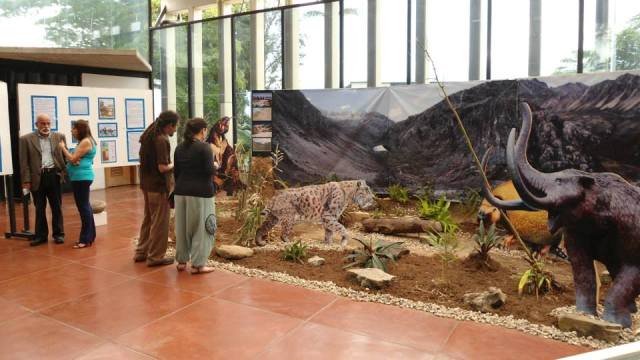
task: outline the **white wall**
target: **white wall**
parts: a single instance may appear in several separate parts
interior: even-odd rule
[[[3,82],[0,82],[0,175],[9,175],[13,174],[10,129],[8,106],[8,99],[7,84]],[[1,193],[5,189],[0,189]]]

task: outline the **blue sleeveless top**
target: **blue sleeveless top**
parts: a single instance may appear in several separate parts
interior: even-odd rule
[[[75,165],[70,162],[67,163],[67,170],[71,181],[93,181],[95,177],[93,169],[93,160],[96,154],[96,144],[92,142],[92,149],[85,154],[80,160],[79,164]],[[69,150],[72,154],[75,150],[75,149]]]

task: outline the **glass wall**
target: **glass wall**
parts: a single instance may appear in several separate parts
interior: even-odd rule
[[[149,21],[148,0],[61,0],[46,2],[23,0],[13,0],[11,1],[0,1],[0,32],[0,46],[31,47],[101,48],[136,49],[144,58],[148,58],[148,27]]]
[[[224,114],[235,116],[235,140],[248,144],[250,137],[250,90],[255,89],[283,89],[283,72],[288,62],[283,50],[290,42],[296,46],[293,56],[297,71],[297,81],[288,86],[299,89],[325,88],[326,49],[325,5],[312,4],[288,9],[267,9],[258,16],[234,12],[231,20],[207,19],[202,22],[152,30],[153,38],[154,97],[157,109],[175,108],[185,118],[189,116],[203,116],[211,123]],[[532,0],[492,0],[490,8],[488,1],[452,0],[377,0],[381,15],[378,24],[381,85],[407,83],[407,47],[411,47],[411,80],[416,80],[416,65],[424,51],[424,44],[418,45],[417,23],[426,24],[426,44],[442,81],[468,81],[472,62],[480,69],[479,78],[484,80],[486,72],[487,28],[491,25],[491,79],[528,77],[531,61],[537,60],[537,56],[530,56],[529,51],[539,52],[539,63],[531,64],[531,73],[539,72],[541,76],[565,73],[575,73],[578,67],[579,1],[539,0],[540,17],[531,16]],[[584,72],[640,69],[640,2],[631,0],[585,0],[584,19]],[[373,22],[368,13],[369,0],[344,0],[342,36],[344,56],[341,66],[344,87],[366,87],[369,50],[367,28]],[[224,94],[221,64],[223,52],[230,58],[233,50],[233,61],[225,77],[233,82],[233,93]],[[227,43],[221,43],[221,25],[223,21],[234,25],[226,28]],[[187,57],[187,26],[191,26],[192,53]],[[435,80],[431,64],[426,62],[426,82]],[[530,35],[531,21],[539,21],[539,34]],[[408,9],[411,5],[411,30],[407,40]],[[472,18],[471,4],[480,4],[481,12],[475,11]],[[470,33],[478,20],[481,34]],[[264,7],[277,6],[277,0],[267,0]],[[423,15],[417,14],[417,6],[425,3]],[[283,38],[283,30],[292,32],[295,36]],[[246,4],[234,5],[238,11],[246,8]],[[536,45],[539,36],[539,47],[529,45],[532,38]],[[471,48],[479,58],[471,59]],[[479,47],[470,42],[480,39]],[[490,25],[487,14],[490,10],[492,15]],[[292,24],[282,24],[291,17]],[[192,98],[188,99],[190,85]],[[191,75],[187,69],[190,61]]]

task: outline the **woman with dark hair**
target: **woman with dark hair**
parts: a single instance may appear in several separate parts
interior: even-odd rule
[[[148,266],[159,266],[173,264],[173,258],[165,256],[167,247],[169,231],[169,212],[168,195],[173,187],[173,165],[171,161],[171,147],[169,139],[175,133],[179,117],[175,111],[165,110],[158,117],[143,133],[140,138],[140,184],[144,197],[144,217],[141,225],[139,240],[135,251],[134,262],[146,261]]]
[[[182,141],[175,150],[174,156],[176,185],[174,190],[175,212],[176,256],[178,272],[186,269],[187,262],[191,260],[191,274],[211,273],[214,269],[206,265],[215,241],[216,222],[215,213],[215,192],[212,178],[215,174],[213,154],[209,145],[205,142],[207,127],[205,120],[198,118],[193,118],[186,123],[184,135]]]
[[[65,157],[68,161],[67,165],[67,169],[71,182],[75,201],[81,220],[81,228],[79,240],[72,248],[79,249],[91,246],[96,238],[96,232],[92,209],[89,201],[90,191],[90,186],[94,180],[93,161],[96,154],[96,142],[91,133],[87,120],[76,120],[72,128],[72,135],[78,142],[77,148],[68,151],[64,142],[60,142],[61,149]]]

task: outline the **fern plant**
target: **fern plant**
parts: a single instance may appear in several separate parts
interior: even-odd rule
[[[473,237],[473,239],[476,245],[476,250],[482,260],[487,261],[489,258],[489,252],[499,244],[502,240],[502,236],[499,236],[496,231],[495,224],[491,224],[491,225],[487,231],[484,226],[483,220],[480,220],[478,231]]]
[[[419,198],[418,209],[419,217],[426,219],[431,219],[440,222],[445,233],[455,232],[458,228],[458,226],[453,219],[450,213],[450,201],[447,201],[443,195],[436,201],[432,201],[425,197]]]
[[[398,184],[393,184],[387,188],[388,193],[390,198],[395,201],[402,204],[406,204],[409,200],[409,195],[408,190],[404,187]]]
[[[303,245],[300,240],[299,240],[294,243],[285,247],[283,251],[282,258],[287,261],[298,262],[302,264],[304,263],[303,260],[306,256],[307,245]]]
[[[349,261],[350,263],[344,266],[344,269],[355,266],[367,268],[377,268],[386,272],[387,271],[386,264],[389,261],[395,261],[396,257],[393,252],[395,248],[400,246],[403,242],[386,243],[378,239],[375,243],[373,239],[366,241],[361,240],[356,238],[355,240],[359,242],[363,247],[354,251],[354,253],[345,257],[345,261]]]
[[[530,294],[535,293],[537,299],[540,293],[545,293],[551,290],[555,283],[553,275],[544,269],[544,262],[537,260],[530,263],[530,267],[523,274],[520,279],[518,287],[518,294],[522,295],[524,291]]]

